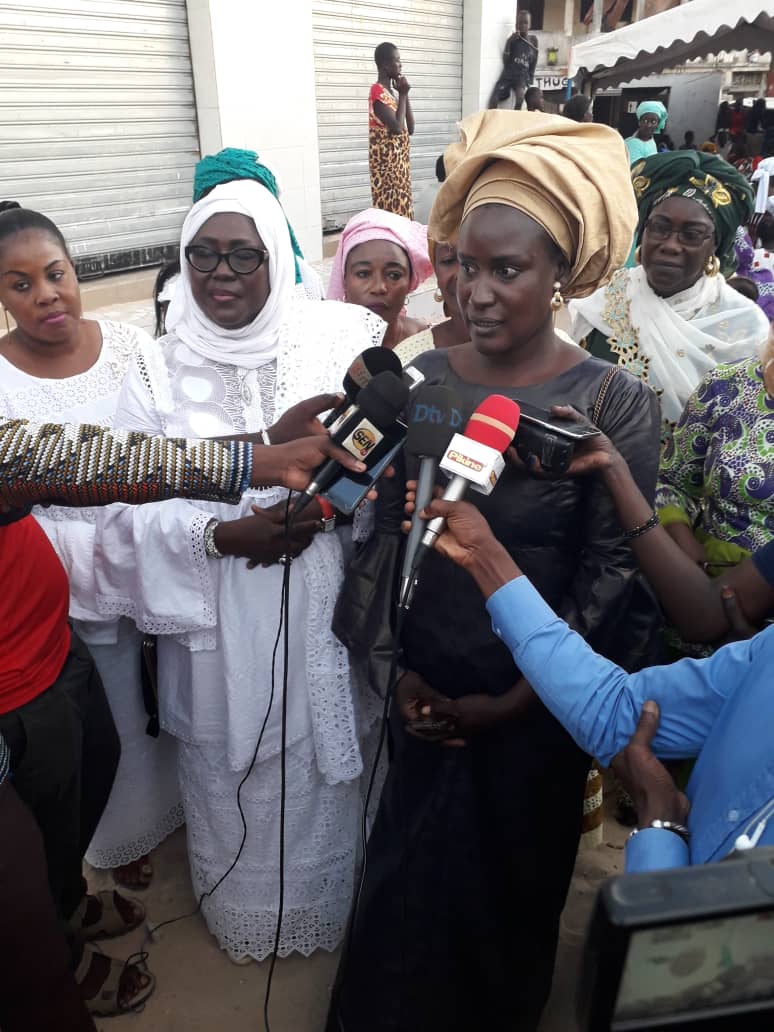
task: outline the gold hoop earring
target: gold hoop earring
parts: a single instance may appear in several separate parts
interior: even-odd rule
[[[436,288],[433,295],[434,299],[437,303],[441,303],[443,300],[443,295],[438,287]]]
[[[710,278],[717,276],[720,271],[720,263],[718,258],[716,255],[712,255],[707,261],[704,268],[705,275]]]
[[[561,284],[559,281],[555,281],[553,285],[554,291],[550,304],[551,308],[555,314],[561,309],[564,303],[564,299],[561,293]]]
[[[635,265],[641,265],[641,245],[636,247],[634,254],[634,259]]]

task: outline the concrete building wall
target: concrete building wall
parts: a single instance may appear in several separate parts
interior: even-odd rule
[[[255,0],[187,0],[191,47],[202,154],[230,146],[256,150],[274,170],[283,188],[282,200],[306,257],[313,261],[322,258],[322,238],[311,0],[290,0],[272,7],[269,18],[263,3]]]
[[[314,70],[312,0],[289,0],[273,7],[268,19],[262,2],[255,0],[186,0],[187,5],[201,149],[205,155],[228,145],[256,150],[274,169],[283,187],[283,203],[308,259],[319,260],[322,250],[319,160]],[[515,0],[465,0],[463,26],[463,116],[484,107],[501,68],[502,47],[514,24]]]
[[[463,83],[462,112],[464,116],[486,107],[490,94],[502,68],[502,54],[505,42],[514,27],[516,5],[513,0],[465,0],[463,24]]]

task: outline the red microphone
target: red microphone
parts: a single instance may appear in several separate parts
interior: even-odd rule
[[[501,395],[489,395],[472,414],[463,434],[454,434],[439,465],[452,477],[443,495],[443,500],[456,501],[463,497],[468,487],[488,495],[492,492],[505,465],[503,454],[513,440],[520,420],[520,409],[517,403]],[[412,571],[412,579],[415,583],[418,569],[426,554],[430,551],[445,525],[444,517],[436,517],[428,523],[418,548]],[[406,601],[405,608],[410,604],[410,596]]]

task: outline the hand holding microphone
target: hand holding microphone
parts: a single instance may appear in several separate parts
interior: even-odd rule
[[[385,434],[390,430],[407,403],[409,390],[402,380],[389,371],[384,371],[373,377],[359,393],[357,402],[340,418],[331,435],[331,441],[370,468],[380,457]],[[316,495],[327,488],[342,471],[342,465],[331,458],[315,470],[311,477],[311,482],[294,503],[293,515],[294,519]]]

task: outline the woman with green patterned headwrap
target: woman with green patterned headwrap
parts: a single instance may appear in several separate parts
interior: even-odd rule
[[[690,151],[654,155],[635,164],[631,170],[640,215],[636,234],[638,266],[617,271],[609,283],[587,298],[570,303],[574,339],[598,357],[607,359],[649,383],[660,396],[666,437],[681,415],[684,405],[703,377],[718,364],[755,357],[768,335],[768,323],[760,308],[727,285],[725,278],[735,267],[734,239],[737,227],[748,222],[753,210],[753,193],[747,181],[730,165],[716,156]]]

